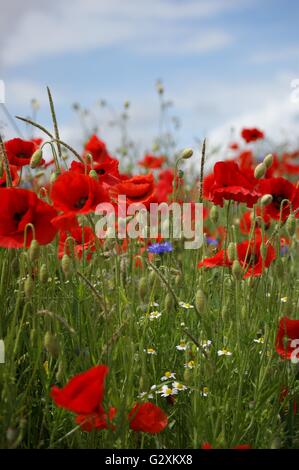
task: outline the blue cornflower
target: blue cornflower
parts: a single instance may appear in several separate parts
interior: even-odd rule
[[[154,243],[148,246],[147,251],[150,253],[157,254],[161,254],[174,251],[173,250],[173,247],[171,243],[169,242],[164,242],[160,243]]]
[[[219,243],[218,240],[215,239],[210,237],[206,237],[206,242],[208,246],[218,246]]]

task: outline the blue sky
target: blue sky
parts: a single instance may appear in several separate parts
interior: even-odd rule
[[[166,92],[165,97],[174,103],[170,113],[178,116],[183,123],[178,136],[180,146],[194,146],[195,139],[207,135],[216,142],[229,132],[231,126],[256,125],[263,127],[271,138],[282,138],[282,132],[289,132],[293,136],[298,132],[299,104],[290,102],[290,81],[299,77],[299,41],[298,37],[299,3],[294,0],[127,0],[62,0],[50,6],[47,0],[12,0],[1,9],[0,28],[0,78],[6,83],[6,105],[12,114],[30,115],[30,99],[37,98],[40,102],[39,121],[48,126],[50,122],[45,89],[46,84],[51,87],[55,99],[62,136],[79,144],[82,134],[78,121],[71,108],[73,101],[98,113],[102,136],[112,148],[118,145],[119,133],[105,124],[111,119],[109,113],[101,111],[95,102],[104,98],[119,111],[127,98],[131,103],[129,127],[130,135],[144,147],[148,147],[158,128],[158,101],[154,85],[158,78],[163,80]],[[10,130],[6,127],[3,131],[9,136]]]

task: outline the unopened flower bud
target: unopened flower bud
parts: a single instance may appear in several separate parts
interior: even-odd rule
[[[42,159],[43,155],[42,149],[40,148],[39,147],[32,155],[30,161],[30,167],[33,169],[37,167],[40,163]]]
[[[193,153],[193,150],[190,148],[186,148],[182,151],[181,156],[181,158],[186,160],[192,157]]]
[[[215,205],[213,205],[210,210],[209,216],[212,222],[215,224],[217,223],[219,218],[219,214],[218,207]]]
[[[267,169],[265,164],[263,162],[256,166],[254,173],[255,178],[259,179],[263,178],[265,174]]]
[[[97,172],[93,169],[91,171],[90,169],[89,176],[89,177],[94,178],[92,179],[98,180],[98,176]]]
[[[42,264],[42,266],[40,268],[39,275],[39,279],[41,283],[43,283],[47,282],[48,278],[48,275],[47,268],[46,264]]]
[[[260,202],[262,206],[266,206],[272,203],[273,199],[272,195],[270,194],[267,194],[263,195],[260,201]]]
[[[294,214],[291,213],[288,217],[286,221],[286,229],[288,233],[290,236],[291,237],[295,234],[296,230],[296,220]]]
[[[181,286],[182,282],[182,278],[181,274],[177,274],[175,278],[175,285],[178,289]]]
[[[242,277],[243,273],[241,265],[239,261],[237,259],[233,261],[232,268],[232,273],[235,278],[235,279],[240,280]]]
[[[198,290],[197,291],[195,297],[195,303],[196,309],[200,312],[202,312],[204,309],[206,302],[205,296],[204,292],[200,289]]]
[[[29,258],[31,262],[32,262],[38,259],[39,258],[40,250],[40,246],[37,240],[33,239],[31,242],[28,252]]]
[[[68,254],[64,254],[62,258],[61,264],[62,268],[62,270],[67,278],[70,273],[71,273],[72,269],[71,263],[71,259]]]
[[[57,171],[55,171],[51,173],[50,178],[50,184],[53,184],[56,180],[58,177],[60,173]]]
[[[47,331],[44,338],[44,346],[47,352],[54,358],[58,356],[59,352],[59,344],[56,336],[51,333],[52,332]]]
[[[24,283],[24,291],[26,298],[28,298],[29,299],[32,295],[34,286],[34,282],[31,276],[29,275],[26,279]]]
[[[62,382],[62,381],[64,377],[64,367],[63,362],[60,361],[58,365],[58,369],[56,375],[56,379],[58,382]]]
[[[265,165],[268,170],[272,165],[273,163],[273,155],[271,154],[267,154],[269,155],[266,155],[263,161],[263,162]]]
[[[236,243],[232,242],[230,242],[228,246],[227,253],[229,261],[232,262],[236,259],[237,259],[237,250]]]
[[[164,305],[166,310],[168,311],[172,310],[172,309],[174,305],[174,300],[172,295],[168,292],[165,297],[165,300]]]

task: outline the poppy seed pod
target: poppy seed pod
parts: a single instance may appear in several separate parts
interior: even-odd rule
[[[46,264],[42,264],[41,268],[40,266],[39,275],[39,279],[41,283],[45,283],[48,279],[48,275],[47,268]]]
[[[71,258],[66,254],[64,254],[62,258],[61,265],[62,266],[62,270],[64,273],[66,277],[70,274],[72,270],[71,263]]]
[[[29,258],[31,262],[32,262],[38,259],[40,254],[40,246],[37,241],[38,240],[33,239],[31,242],[28,252]]]
[[[138,290],[139,296],[141,300],[145,300],[144,299],[147,293],[148,286],[148,282],[146,277],[141,277],[138,284]]]
[[[165,297],[165,301],[164,304],[165,308],[167,311],[171,310],[174,306],[174,300],[172,295],[168,292]]]
[[[25,281],[24,284],[24,291],[26,298],[28,298],[29,299],[32,295],[34,286],[34,282],[31,276],[28,276]]]
[[[199,312],[203,311],[206,303],[205,295],[203,291],[200,289],[198,290],[197,291],[195,297],[195,304],[196,308]]]
[[[265,165],[268,170],[272,165],[273,163],[273,155],[271,154],[267,154],[269,155],[266,155],[263,161],[263,162]]]
[[[234,260],[232,266],[232,273],[235,278],[235,279],[240,280],[242,277],[243,272],[242,269],[241,265],[239,261],[240,260]]]
[[[256,166],[256,167],[254,171],[254,176],[256,179],[260,179],[264,177],[265,174],[267,169],[266,165],[265,166],[264,162],[263,162]]]
[[[210,219],[215,225],[218,221],[219,217],[219,213],[218,209],[216,205],[213,205],[211,208],[209,216],[210,216]]]
[[[47,352],[54,358],[58,356],[59,352],[59,344],[56,336],[54,335],[49,331],[47,331],[44,337],[44,346]]]
[[[30,160],[30,168],[33,169],[37,167],[40,163],[42,159],[43,155],[42,149],[40,148],[33,153],[33,154]]]
[[[237,259],[237,252],[236,243],[232,242],[230,242],[228,246],[227,252],[229,261],[232,262],[236,259]]]
[[[272,195],[270,194],[267,194],[263,195],[260,201],[260,202],[262,206],[266,206],[272,203],[273,199]]]
[[[190,148],[186,148],[182,151],[181,156],[181,158],[186,160],[192,157],[193,153],[193,150]]]
[[[296,231],[296,220],[294,214],[290,214],[288,218],[287,217],[286,226],[287,231],[291,238],[295,233]]]
[[[96,171],[94,170],[90,170],[89,175],[89,177],[94,178],[92,179],[98,180],[98,175]]]

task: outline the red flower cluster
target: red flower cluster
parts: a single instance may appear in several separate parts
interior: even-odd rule
[[[257,140],[262,139],[264,138],[264,134],[263,132],[256,128],[244,128],[241,133],[242,138],[247,142],[247,143],[256,141]]]
[[[299,320],[294,320],[287,317],[283,317],[280,319],[275,345],[276,343],[276,351],[282,358],[287,359],[291,359],[292,354],[299,346]]]
[[[111,406],[107,414],[103,406],[105,386],[105,380],[109,370],[106,365],[99,365],[75,376],[61,389],[55,386],[52,387],[51,396],[57,406],[62,407],[76,414],[76,421],[84,431],[90,432],[94,429],[100,430],[109,428],[114,429],[112,421],[116,414],[116,409]],[[128,416],[130,427],[134,431],[150,433],[154,434],[162,431],[167,427],[168,421],[167,415],[157,406],[151,403],[137,404],[133,407]]]

